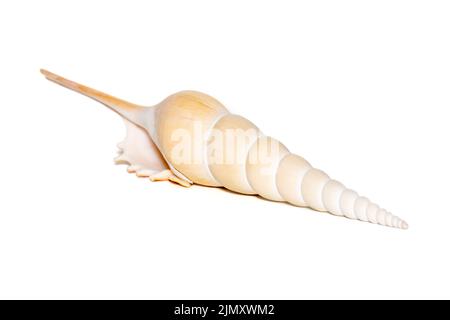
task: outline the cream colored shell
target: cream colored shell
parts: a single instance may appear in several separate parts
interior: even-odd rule
[[[334,215],[405,229],[409,228],[406,222],[388,212],[364,197],[359,196],[355,191],[348,189],[341,183],[330,178],[326,173],[313,167],[303,158],[290,152],[282,143],[273,138],[265,136],[253,123],[243,117],[232,114],[217,100],[205,94],[194,91],[184,91],[172,95],[153,107],[144,107],[129,103],[106,94],[68,80],[42,69],[43,74],[49,79],[101,102],[120,114],[127,124],[127,138],[119,145],[120,153],[117,162],[129,164],[129,171],[141,176],[147,176],[154,180],[170,180],[185,186],[195,183],[207,186],[224,187],[232,191],[244,194],[256,194],[273,201],[285,201],[297,206],[307,206],[318,211],[327,211]],[[193,146],[187,149],[193,157],[183,158],[183,152],[179,151],[180,139],[190,138]]]

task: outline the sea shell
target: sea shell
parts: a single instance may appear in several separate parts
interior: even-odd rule
[[[127,132],[125,140],[118,144],[119,156],[115,159],[116,163],[129,164],[128,171],[143,177],[149,177],[152,181],[169,180],[189,188],[192,183],[215,187],[224,187],[237,193],[258,195],[273,201],[285,201],[295,206],[308,207],[318,211],[326,211],[335,215],[407,230],[408,224],[337,181],[330,178],[326,173],[313,167],[302,157],[291,153],[282,143],[271,137],[267,137],[250,121],[240,116],[230,113],[220,102],[206,94],[194,91],[184,91],[173,94],[155,106],[145,107],[130,103],[66,79],[45,70],[41,70],[47,79],[99,101],[122,116],[126,124]]]

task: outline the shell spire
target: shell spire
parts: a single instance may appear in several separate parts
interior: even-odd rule
[[[381,208],[376,204],[372,203],[368,198],[360,196],[354,191],[345,187],[342,183],[332,179],[322,171],[314,168],[305,160],[301,157],[296,155],[290,154],[281,160],[277,174],[277,185],[282,196],[289,202],[298,206],[308,206],[318,211],[325,211],[338,216],[343,216],[348,218],[401,229],[408,229],[408,224],[400,218]],[[295,193],[295,189],[294,184],[300,186]],[[290,178],[286,177],[290,174]]]
[[[212,155],[208,160],[209,168],[216,181],[227,188],[236,192],[248,194],[257,194],[264,198],[274,201],[286,201],[295,206],[308,207],[318,211],[328,212],[335,215],[382,225],[404,229],[408,228],[407,223],[351,190],[346,188],[342,183],[332,179],[324,172],[314,168],[303,158],[290,152],[282,143],[273,138],[263,135],[254,124],[239,116],[230,114],[223,116],[215,125],[213,129],[220,132],[214,135],[227,137],[226,133],[238,126],[243,132],[236,131],[231,137],[231,141],[223,142],[224,147],[218,148],[212,144],[217,149],[223,150],[223,158],[234,158],[233,163],[224,163],[223,159],[215,159]],[[209,154],[214,155],[213,150],[209,150]]]

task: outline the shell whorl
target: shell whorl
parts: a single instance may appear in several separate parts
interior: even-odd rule
[[[365,197],[360,196],[354,191],[345,187],[342,183],[332,179],[324,172],[313,167],[303,158],[290,152],[285,146],[275,139],[263,135],[258,128],[245,118],[233,114],[229,114],[221,117],[214,127],[214,131],[222,134],[216,136],[227,136],[227,132],[231,132],[233,143],[226,139],[222,139],[219,144],[220,148],[208,146],[208,155],[209,169],[217,181],[226,188],[236,192],[248,194],[256,194],[273,201],[285,201],[295,206],[308,207],[318,211],[324,211],[335,215],[396,228],[408,229],[407,223],[378,206]],[[218,161],[213,153],[213,149],[222,151],[222,161]],[[238,134],[237,128],[245,132],[245,137],[241,139],[242,133]],[[226,159],[233,159],[227,163]],[[240,143],[235,141],[240,139]]]

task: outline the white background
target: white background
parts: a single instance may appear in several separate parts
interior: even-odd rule
[[[0,298],[370,298],[450,298],[449,211],[450,6],[448,1],[68,1],[41,1],[0,1],[0,141]],[[232,111],[253,120],[266,134],[276,137],[315,166],[408,221],[410,231],[387,228],[212,188],[196,186],[186,189],[167,182],[153,183],[126,173],[125,167],[112,165],[117,143],[125,135],[122,120],[102,105],[49,82],[38,71],[42,67],[136,103],[152,105],[178,90],[195,89],[214,95]]]

